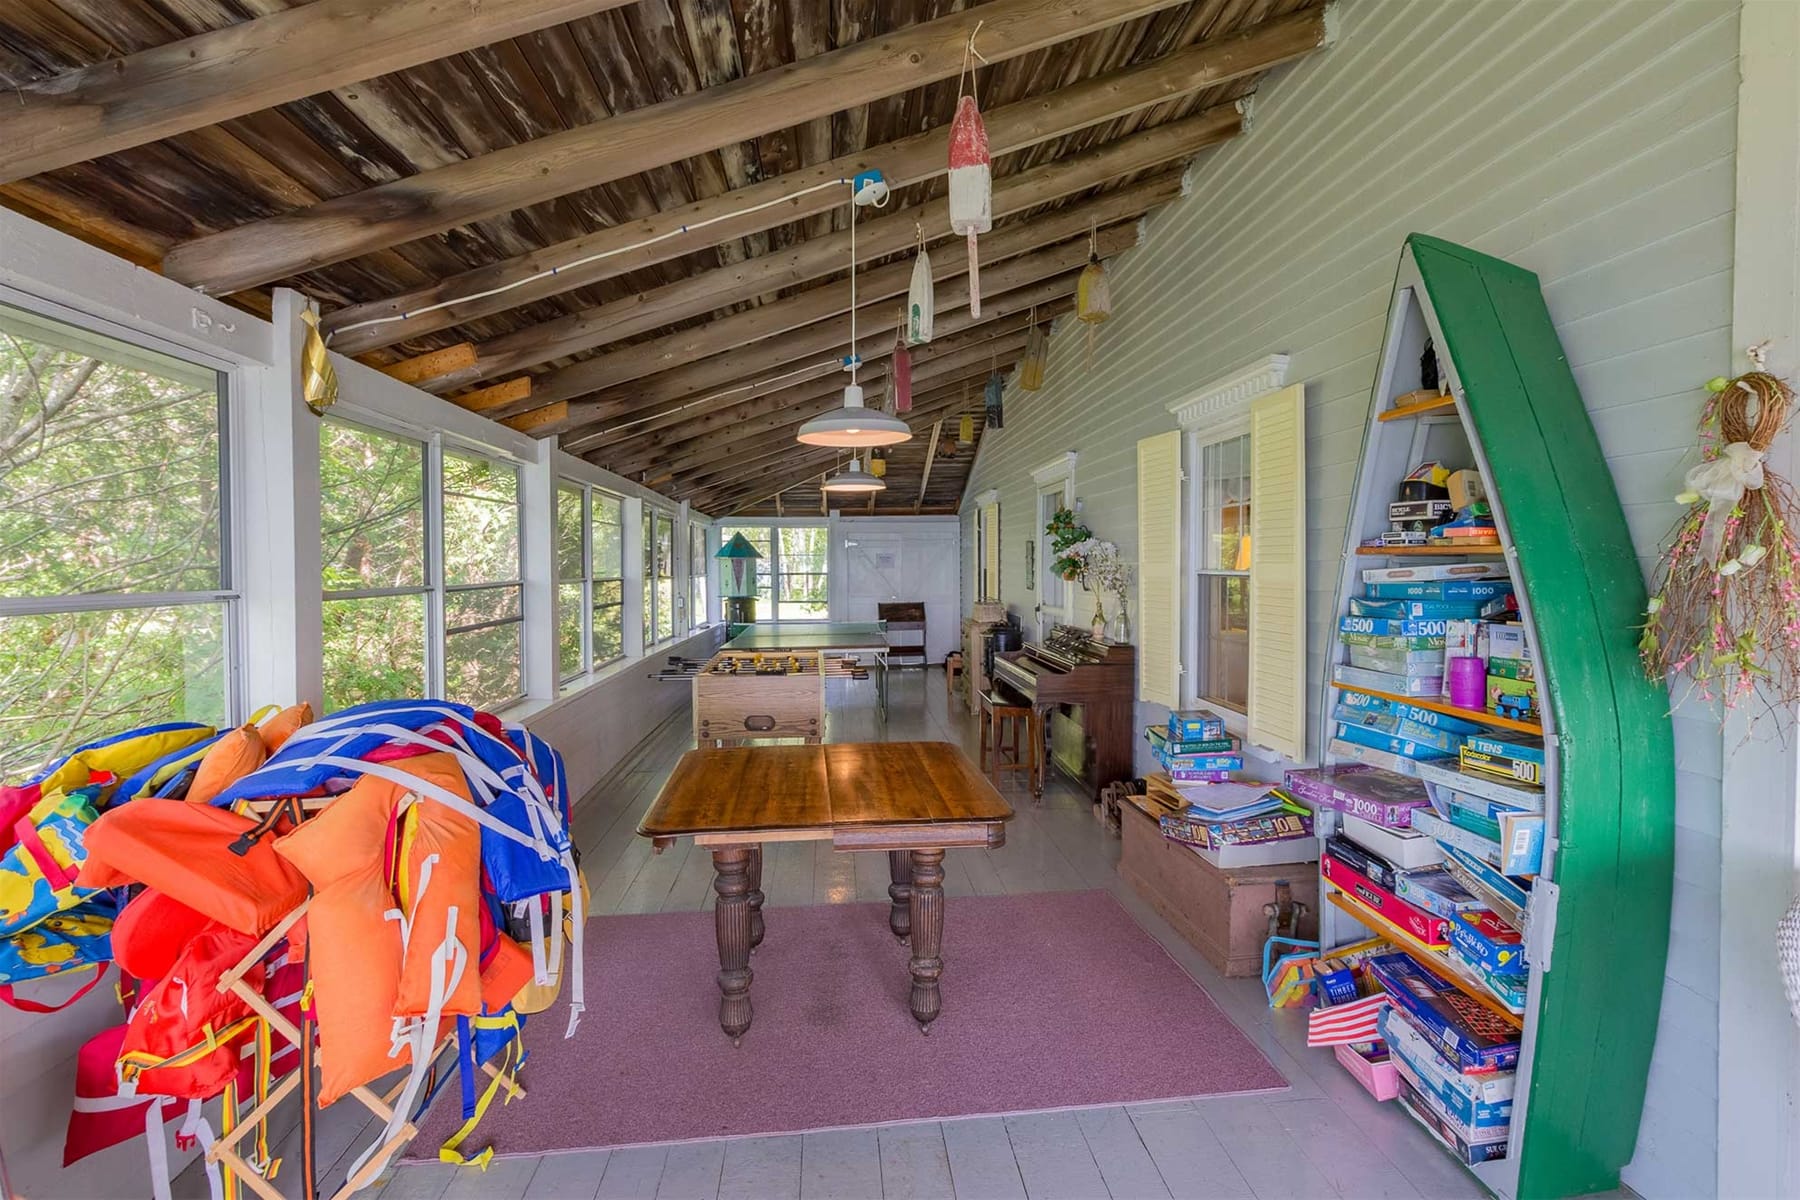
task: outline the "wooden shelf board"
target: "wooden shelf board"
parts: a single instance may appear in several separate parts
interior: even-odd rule
[[[1322,879],[1327,900],[1356,920],[1372,929],[1398,946],[1421,965],[1518,1029],[1523,1029],[1523,1019],[1509,1010],[1477,981],[1465,976],[1451,965],[1446,954],[1432,949],[1392,923]]]
[[[1349,691],[1426,709],[1466,720],[1524,733],[1542,735],[1543,731],[1541,724],[1513,719],[1484,711],[1462,708],[1434,698],[1402,695],[1333,681],[1332,686],[1340,690]]]
[[[1421,546],[1396,546],[1392,547],[1358,546],[1356,552],[1360,556],[1391,557],[1504,557],[1505,549],[1498,545],[1454,546],[1425,545]]]
[[[1438,399],[1391,408],[1377,414],[1378,420],[1385,422],[1420,416],[1455,411],[1455,401],[1453,397],[1445,396]]]

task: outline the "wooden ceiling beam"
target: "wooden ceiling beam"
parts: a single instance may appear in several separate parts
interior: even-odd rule
[[[672,472],[678,477],[693,473],[705,464],[727,460],[742,448],[761,439],[765,444],[779,444],[782,438],[793,439],[800,425],[813,417],[834,410],[841,402],[841,388],[800,402],[782,405],[756,417],[743,419],[735,425],[640,450],[618,468],[609,460],[599,464],[629,477],[640,472]],[[983,380],[996,365],[1004,369],[1025,343],[1025,333],[1020,331],[965,348],[921,368],[914,377],[920,393],[936,393],[941,387],[954,387]],[[865,404],[876,408],[887,399],[884,382],[865,386]]]
[[[796,368],[772,377],[782,382],[755,384],[726,392],[718,391],[665,407],[653,413],[633,413],[630,420],[617,420],[579,439],[580,452],[597,452],[677,426],[726,407],[749,402],[793,384]],[[961,336],[966,342],[997,335],[1003,328],[997,322],[1014,317],[1021,326],[1034,308],[1041,306],[1043,320],[1063,309],[1074,292],[1079,273],[1073,270],[1041,284],[987,299],[980,322],[965,319],[947,332],[941,326],[934,346]],[[863,348],[865,378],[887,378],[886,369],[894,348],[893,339],[865,341]],[[804,382],[830,380],[834,387],[843,383],[841,362],[831,359],[824,367],[811,371]],[[819,361],[816,355],[808,355],[803,367],[811,367]],[[564,447],[569,448],[571,439],[565,438]],[[580,427],[567,432],[580,433]]]
[[[605,448],[589,459],[626,476],[647,469],[681,469],[682,463],[671,459],[702,447],[729,446],[762,433],[798,424],[840,404],[844,379],[829,378],[696,418],[676,429],[635,441],[629,446]],[[988,362],[991,349],[1003,349],[1024,342],[1024,324],[1020,323],[999,334],[983,331],[982,336],[937,347],[914,365],[915,390],[931,380]],[[864,378],[865,405],[875,407],[886,400],[888,387],[884,379]]]
[[[792,441],[800,423],[841,403],[843,377],[820,381],[822,386],[810,395],[796,396],[794,400],[756,415],[737,418],[735,424],[714,424],[705,430],[684,427],[634,439],[630,444],[603,448],[595,454],[626,468],[618,473],[672,469],[679,475],[687,463],[680,456],[705,435],[727,429],[733,434],[726,448],[737,450],[775,439]],[[935,385],[946,377],[978,376],[984,378],[995,348],[1009,352],[1012,345],[1022,346],[1029,322],[1022,317],[948,351],[930,371],[922,371],[924,382]],[[888,382],[880,380],[879,395],[886,402]],[[865,389],[865,403],[873,389]]]
[[[850,229],[803,242],[787,250],[692,275],[646,292],[621,298],[481,342],[476,366],[426,382],[427,390],[445,392],[481,379],[559,359],[844,271],[851,257]],[[1189,155],[1234,134],[1242,117],[1229,108],[1224,121],[1214,112],[1163,125],[998,181],[993,188],[993,210],[996,221]],[[864,263],[913,248],[922,227],[933,242],[949,237],[947,203],[942,198],[858,224],[855,241],[857,262]],[[1022,222],[1009,222],[982,240],[989,262],[1047,243],[1041,231],[1057,221],[1066,229],[1074,205]],[[875,289],[869,296],[902,294],[910,277],[910,264],[894,263],[857,281]],[[569,375],[539,382],[538,392],[547,402],[595,390],[590,377],[572,369]],[[797,322],[802,324],[848,307],[848,288],[834,303],[816,297],[811,303],[829,308]],[[1098,213],[1108,203],[1130,205],[1134,200],[1109,193],[1090,201]],[[954,255],[941,255],[946,275],[960,269],[948,265]]]
[[[843,203],[843,194],[831,188],[808,190],[876,167],[895,189],[944,173],[947,155],[948,125],[850,154],[736,190],[461,273],[423,287],[327,313],[322,323],[339,353],[360,354],[583,287],[724,242],[830,211]],[[1006,105],[983,114],[994,156],[1022,149],[1299,58],[1325,42],[1322,9],[1309,9],[1227,36],[1207,40],[1143,63],[1072,83],[1049,94]],[[419,309],[484,294],[426,314]],[[352,330],[347,325],[417,314]],[[554,268],[556,275],[533,278]]]
[[[847,290],[830,285],[712,321],[692,332],[684,331],[618,351],[640,363],[668,361],[668,369],[623,381],[589,395],[571,407],[587,424],[641,416],[715,388],[738,383],[806,355],[847,352],[848,330],[840,312],[775,333],[770,331],[828,304],[848,310]],[[1001,261],[983,271],[984,301],[1017,305],[1008,295],[1086,263],[1088,238],[1080,236]],[[896,316],[905,303],[895,296],[879,296],[858,310],[859,324],[868,332],[860,344],[865,360],[893,343]],[[945,264],[946,284],[935,289],[937,331],[944,335],[976,323],[967,310],[967,274],[953,275]],[[1128,223],[1102,227],[1097,240],[1099,257],[1110,258],[1138,243],[1139,231],[1135,218]],[[820,290],[847,293],[840,297],[814,296]],[[966,256],[948,256],[965,268]],[[1069,222],[1056,222],[1055,229],[1067,228]],[[539,391],[550,386],[540,376]],[[1038,232],[1052,232],[1048,221]]]
[[[617,7],[632,0],[412,0],[314,0],[312,2],[11,88],[0,110],[0,183],[13,181],[172,136]],[[240,290],[223,286],[215,295]]]
[[[943,418],[939,418],[933,425],[930,435],[926,458],[922,472],[919,493],[913,507],[915,515],[919,513],[924,503],[936,457],[938,442],[942,430]]]
[[[1006,60],[1186,2],[1177,0],[993,0],[978,7],[857,43],[777,70],[766,71],[317,204],[293,213],[259,220],[177,245],[164,259],[164,274],[210,293],[235,292],[663,166],[958,74],[970,35],[981,25],[983,53],[992,61]],[[319,55],[297,56],[295,66],[317,70]]]
[[[677,475],[670,490],[672,498],[689,500],[754,482],[773,468],[794,465],[802,453],[816,457],[829,455],[829,450],[805,446],[793,440],[790,433],[782,443],[758,445],[737,456],[686,476]],[[959,408],[964,401],[962,384],[953,382],[915,409],[920,420],[934,420],[933,433],[941,425],[944,413]],[[908,443],[898,447],[889,447],[890,454],[912,444]],[[974,377],[985,377],[985,371]]]

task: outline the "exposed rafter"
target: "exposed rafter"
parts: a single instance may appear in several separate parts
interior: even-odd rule
[[[323,322],[338,352],[355,355],[598,282],[720,242],[828,211],[844,199],[835,189],[808,192],[809,188],[877,166],[896,188],[943,172],[949,129],[941,127],[716,196],[450,277],[432,285],[331,312]],[[1133,65],[1060,88],[1051,103],[1039,97],[1000,107],[984,115],[992,152],[999,156],[1205,88],[1262,71],[1310,52],[1325,39],[1321,10],[1314,9],[1266,22],[1250,30],[1185,47],[1141,65]],[[345,327],[380,318],[388,318],[501,288],[510,289],[432,312],[358,329]],[[531,280],[554,267],[556,274]]]
[[[0,110],[0,183],[10,181],[157,140],[627,4],[630,0],[395,0],[314,0],[306,4],[12,88]]]
[[[1184,2],[1180,0],[995,0],[982,6],[735,81],[317,204],[299,212],[257,221],[177,245],[163,260],[166,275],[212,293],[231,293],[631,175],[955,75],[964,62],[965,46],[979,23],[983,29],[983,54],[998,62]]]

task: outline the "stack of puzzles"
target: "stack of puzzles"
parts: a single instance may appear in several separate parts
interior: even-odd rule
[[[1236,739],[1226,735],[1221,718],[1205,710],[1172,714],[1167,725],[1147,727],[1144,735],[1163,770],[1147,779],[1147,798],[1160,808],[1159,822],[1164,837],[1187,845],[1216,867],[1229,868],[1312,861],[1317,853],[1310,811],[1276,788],[1236,776],[1243,766]]]
[[[1402,696],[1438,698],[1444,694],[1448,628],[1451,621],[1476,621],[1491,604],[1502,610],[1510,601],[1513,587],[1501,565],[1449,564],[1438,566],[1369,569],[1363,572],[1363,596],[1350,598],[1349,612],[1340,619],[1339,640],[1345,646],[1347,662],[1336,667],[1334,677],[1338,683]]]

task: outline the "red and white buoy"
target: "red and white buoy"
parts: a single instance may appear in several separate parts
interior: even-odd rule
[[[965,94],[960,98],[949,136],[948,207],[952,232],[967,239],[969,262],[969,292],[971,317],[980,317],[977,236],[992,228],[991,160],[985,127],[972,94]]]

